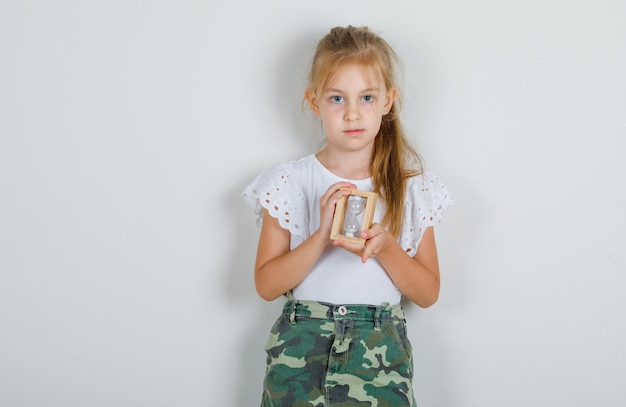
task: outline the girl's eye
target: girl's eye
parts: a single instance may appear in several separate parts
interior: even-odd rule
[[[331,96],[330,99],[331,102],[334,103],[339,103],[343,102],[343,97],[339,96]]]
[[[366,96],[362,96],[362,101],[367,102],[372,102],[373,100],[373,96],[369,95],[364,95]]]

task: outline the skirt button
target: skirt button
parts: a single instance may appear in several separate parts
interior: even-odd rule
[[[344,306],[340,306],[338,309],[338,313],[343,316],[347,314],[347,308]]]

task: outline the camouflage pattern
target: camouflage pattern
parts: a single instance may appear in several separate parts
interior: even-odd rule
[[[412,387],[413,363],[411,345],[407,337],[404,314],[400,305],[391,306],[384,304],[380,306],[354,305],[341,306],[311,301],[294,301],[290,299],[286,304],[282,314],[273,326],[266,346],[267,366],[261,406],[270,407],[329,407],[333,406],[352,407],[376,406],[381,407],[392,407],[415,406]]]

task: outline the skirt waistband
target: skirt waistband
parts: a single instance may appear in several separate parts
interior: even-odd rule
[[[389,305],[387,302],[377,306],[373,305],[357,304],[335,304],[306,300],[299,300],[289,299],[285,304],[283,308],[283,314],[290,315],[293,321],[293,317],[305,317],[319,319],[326,319],[331,320],[347,318],[364,321],[386,320],[404,320],[405,316],[401,304]]]

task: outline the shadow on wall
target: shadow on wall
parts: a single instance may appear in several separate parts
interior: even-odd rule
[[[234,242],[227,246],[233,248],[229,256],[224,278],[226,301],[246,314],[243,320],[255,322],[240,328],[243,334],[236,345],[243,347],[235,354],[240,356],[235,362],[238,367],[234,381],[246,384],[247,390],[239,393],[237,405],[256,405],[260,402],[265,364],[264,346],[272,325],[280,313],[285,300],[281,298],[269,303],[264,301],[256,294],[253,278],[253,271],[260,228],[256,225],[256,217],[251,208],[246,205],[241,194],[245,187],[269,164],[259,155],[258,166],[250,166],[250,172],[245,174],[245,179],[235,180],[233,190],[226,192],[222,204],[223,212],[228,218],[228,224],[232,225]],[[290,44],[275,64],[275,77],[267,79],[274,80],[276,93],[269,100],[276,105],[275,111],[281,115],[275,121],[287,123],[289,134],[279,136],[288,140],[292,138],[296,149],[289,148],[279,160],[284,161],[298,158],[315,151],[320,143],[321,133],[319,123],[309,111],[303,111],[302,103],[308,66],[318,39],[327,28],[318,30],[308,29],[294,35]]]
[[[237,327],[237,331],[241,336],[233,339],[233,346],[241,347],[233,353],[236,369],[231,381],[245,385],[245,390],[238,393],[236,406],[259,405],[262,389],[262,381],[265,365],[264,344],[274,320],[278,317],[283,302],[279,299],[269,303],[261,299],[255,291],[253,278],[255,257],[259,232],[252,210],[244,203],[241,193],[250,180],[246,180],[236,184],[235,188],[227,193],[222,204],[223,212],[228,218],[228,224],[233,226],[235,242],[229,245],[233,250],[228,257],[229,263],[225,271],[224,281],[226,296],[225,300],[231,307],[245,314],[240,317],[245,323]]]

